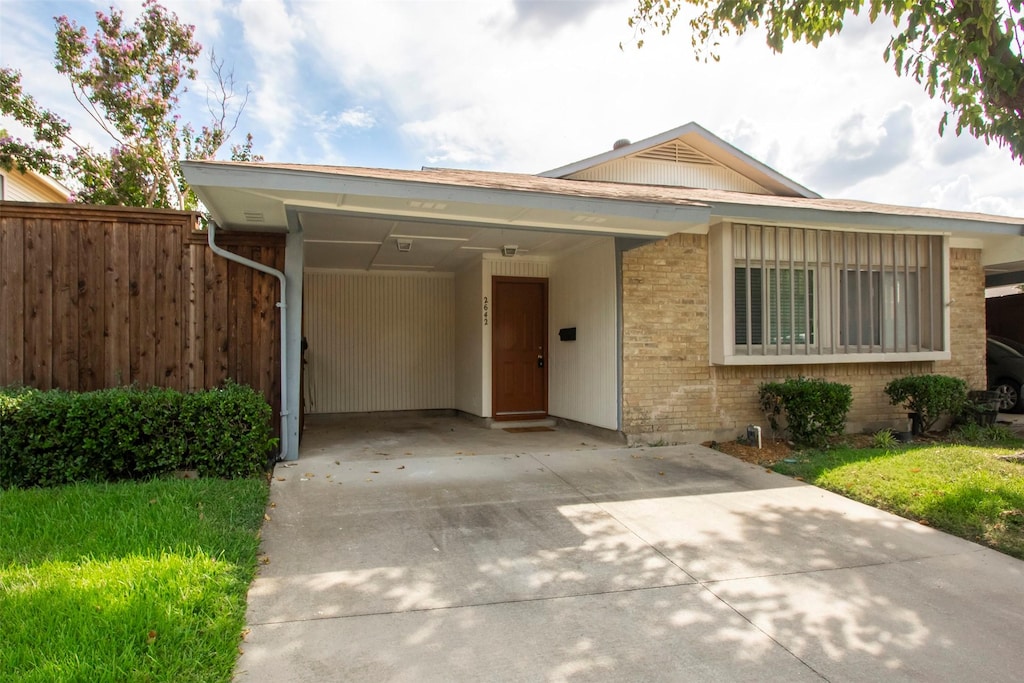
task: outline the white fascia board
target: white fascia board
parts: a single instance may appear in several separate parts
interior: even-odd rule
[[[698,224],[708,222],[711,208],[703,204],[674,204],[538,192],[522,190],[453,185],[394,179],[385,179],[289,169],[206,165],[201,162],[182,162],[182,167],[188,182],[208,207],[215,206],[213,188],[251,189],[277,193],[313,193],[391,198],[396,199],[453,202],[487,205],[502,205],[579,214],[604,215],[673,223]],[[301,202],[301,197],[281,200],[296,209]]]
[[[803,227],[837,228],[936,233],[956,233],[978,235],[997,235],[1024,236],[1024,224],[1000,223],[961,218],[826,210],[822,209],[721,203],[712,203],[711,215],[716,219],[733,222]]]

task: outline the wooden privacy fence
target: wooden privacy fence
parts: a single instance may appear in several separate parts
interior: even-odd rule
[[[986,310],[987,330],[989,334],[1006,337],[1024,342],[1024,293],[1000,297],[986,298]]]
[[[277,279],[212,254],[194,213],[115,207],[0,202],[0,384],[85,391],[127,385],[168,387],[185,391],[214,387],[228,378],[262,392],[278,416],[280,409],[280,332],[279,285]],[[218,245],[279,270],[284,268],[285,244],[283,236],[218,233]],[[279,431],[279,420],[273,419],[275,431]]]

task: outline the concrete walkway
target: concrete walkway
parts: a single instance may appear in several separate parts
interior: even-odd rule
[[[699,446],[627,449],[570,431],[513,434],[481,430],[459,420],[385,425],[353,425],[346,431],[310,430],[298,465],[276,469],[262,547],[266,560],[249,594],[249,632],[235,677],[239,682],[274,681],[900,681],[1020,680],[1024,659],[1024,562],[859,504]]]

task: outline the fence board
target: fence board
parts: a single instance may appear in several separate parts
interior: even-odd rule
[[[24,265],[25,251],[23,222],[4,213],[0,218],[0,307],[4,308],[0,319],[0,375],[0,384],[23,384],[25,380],[24,371],[25,307],[25,278]]]
[[[43,389],[53,388],[52,367],[53,338],[52,333],[53,306],[52,273],[52,236],[49,218],[37,218],[27,222],[25,231],[26,259],[26,331],[25,344],[26,366],[25,384]]]
[[[159,258],[165,266],[160,269],[164,271],[163,287],[157,307],[159,314],[159,333],[157,339],[159,343],[156,369],[159,382],[175,388],[183,388],[181,369],[184,363],[183,324],[185,310],[182,306],[183,296],[183,286],[182,273],[185,255],[185,249],[182,243],[180,226],[172,225],[164,227],[161,236]]]
[[[230,376],[228,365],[228,307],[227,284],[228,262],[209,251],[205,254],[206,284],[206,321],[207,347],[206,362],[207,366],[206,385],[213,385],[221,378]]]
[[[275,416],[280,412],[278,285],[276,279],[212,254],[204,233],[194,232],[195,217],[191,213],[155,210],[0,202],[0,359],[0,386],[15,383],[44,389],[55,386],[80,391],[131,384],[193,390],[216,386],[229,378],[255,387],[273,405]],[[277,235],[236,235],[229,233],[218,236],[225,248],[280,269],[284,266],[284,239]],[[276,432],[281,424],[276,417],[272,421]]]
[[[139,308],[133,310],[133,320],[138,317],[138,337],[132,344],[140,350],[137,374],[133,371],[132,381],[145,386],[157,385],[155,357],[157,350],[157,324],[158,288],[163,278],[163,268],[157,271],[157,241],[159,236],[155,224],[140,225],[138,230],[141,246],[138,252],[138,296],[134,298],[133,304]]]
[[[79,232],[79,291],[78,306],[79,322],[78,357],[79,371],[78,388],[84,392],[103,388],[104,364],[105,262],[105,251],[103,247],[103,224],[91,219]]]
[[[133,349],[131,342],[128,294],[131,285],[128,224],[115,221],[103,222],[104,231],[105,289],[110,295],[105,297],[104,327],[104,387],[110,387],[126,385],[132,382],[131,360]]]
[[[60,221],[55,220],[51,222],[52,237],[53,337],[52,374],[54,386],[60,388],[78,387],[79,371],[79,315],[78,311],[79,277],[78,223],[72,220]]]

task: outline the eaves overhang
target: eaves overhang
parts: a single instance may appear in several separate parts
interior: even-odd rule
[[[894,213],[824,209],[809,207],[783,207],[714,201],[710,203],[713,220],[724,221],[765,223],[798,227],[840,228],[894,231],[910,231],[985,236],[1024,236],[1024,222],[990,221],[972,218],[967,215],[915,215],[911,213]]]
[[[230,229],[262,231],[287,231],[287,213],[302,209],[419,220],[529,229],[551,230],[630,237],[635,236],[656,238],[707,227],[711,210],[705,203],[683,200],[658,201],[551,191],[540,188],[527,189],[435,182],[431,172],[401,172],[406,178],[374,177],[373,172],[386,173],[380,169],[366,169],[366,175],[360,175],[357,169],[345,169],[345,173],[253,164],[230,164],[194,161],[181,163],[186,179],[219,224]],[[247,215],[263,215],[264,221],[246,221]],[[256,208],[237,214],[243,204]],[[573,187],[587,189],[574,183]]]

